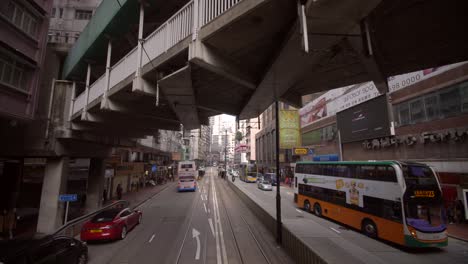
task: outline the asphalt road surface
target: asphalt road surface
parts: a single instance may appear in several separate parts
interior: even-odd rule
[[[294,230],[294,232],[303,234],[302,239],[314,248],[315,251],[335,263],[345,263],[349,264],[354,263],[403,263],[407,264],[420,263],[426,264],[437,263],[448,263],[452,264],[459,263],[468,263],[468,243],[455,239],[449,238],[449,243],[447,247],[443,248],[435,248],[409,249],[393,245],[382,241],[369,238],[362,234],[356,230],[349,229],[342,225],[326,219],[317,217],[314,215],[301,210],[297,208],[293,201],[294,193],[293,189],[285,187],[281,187],[282,209],[282,219],[284,224]],[[273,215],[275,215],[276,201],[276,187],[273,187],[273,191],[263,191],[257,188],[257,184],[253,183],[247,183],[235,180],[235,184],[239,187]]]
[[[143,222],[128,233],[124,240],[107,242],[93,243],[89,245],[89,263],[94,264],[114,263],[118,264],[135,263],[141,264],[152,263],[214,263],[218,264],[237,263],[294,263],[283,250],[276,245],[274,238],[253,215],[228,186],[224,180],[217,177],[217,169],[208,167],[205,177],[199,181],[199,187],[196,192],[178,193],[174,184],[147,201],[138,208],[143,212]]]

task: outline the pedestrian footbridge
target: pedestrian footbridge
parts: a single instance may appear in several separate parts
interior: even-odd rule
[[[277,98],[296,106],[301,105],[301,95],[373,80],[381,92],[386,92],[386,78],[393,75],[468,59],[466,38],[461,33],[468,17],[460,11],[460,5],[466,6],[465,2],[369,0],[356,1],[328,0],[295,1],[291,0],[141,0],[104,0],[66,59],[62,78],[73,81],[69,115],[72,130],[106,134],[110,131],[122,136],[135,137],[151,134],[158,129],[179,129],[180,122],[188,130],[208,123],[208,116],[224,113],[238,116],[242,119],[257,116]]]

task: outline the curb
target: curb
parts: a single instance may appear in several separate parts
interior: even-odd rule
[[[453,236],[455,235],[448,234],[449,237],[455,239],[463,241],[468,243],[468,239],[466,238],[462,238],[458,236]]]

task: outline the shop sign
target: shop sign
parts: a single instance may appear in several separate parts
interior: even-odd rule
[[[291,149],[298,146],[302,146],[301,145],[300,120],[299,115],[297,110],[279,110],[279,123],[280,141],[279,145],[280,149]]]
[[[294,148],[293,150],[293,154],[296,155],[308,155],[309,151],[309,149],[307,148]]]

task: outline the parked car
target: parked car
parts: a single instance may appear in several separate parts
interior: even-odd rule
[[[88,257],[88,249],[86,243],[85,243],[73,238],[64,236],[46,236],[44,237],[37,237],[29,239],[24,239],[0,241],[0,263],[9,264],[65,264],[74,263],[83,264],[87,263]]]
[[[272,186],[270,181],[266,180],[263,180],[259,181],[257,185],[259,189],[264,190],[270,191],[272,190]]]
[[[138,210],[133,210],[129,208],[115,208],[101,212],[94,216],[91,220],[84,224],[80,236],[82,241],[107,240],[124,239],[129,231],[141,222],[142,218],[142,212]]]

